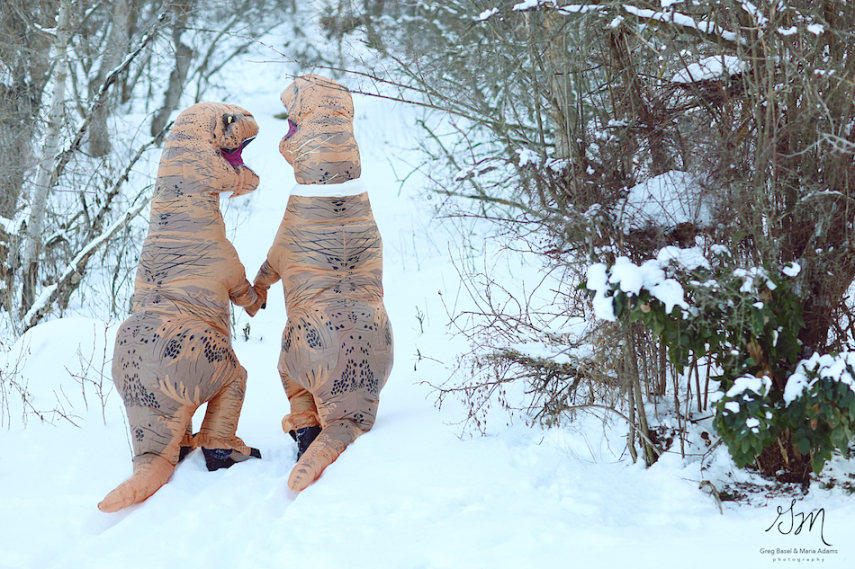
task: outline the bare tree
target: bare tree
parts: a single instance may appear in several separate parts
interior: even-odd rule
[[[52,79],[53,88],[48,117],[48,125],[46,130],[36,177],[33,187],[26,236],[23,247],[22,264],[23,270],[22,307],[27,308],[33,304],[38,274],[38,257],[41,247],[46,205],[50,189],[54,185],[53,174],[53,161],[58,152],[61,142],[60,134],[64,119],[65,109],[65,93],[68,70],[68,56],[67,51],[70,23],[71,0],[61,0],[57,18],[56,38],[54,44],[55,58],[56,62]]]

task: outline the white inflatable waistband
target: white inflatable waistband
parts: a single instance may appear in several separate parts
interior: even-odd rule
[[[358,195],[367,191],[367,189],[363,181],[359,178],[341,183],[317,184],[296,184],[292,189],[290,195],[306,197],[342,197]]]

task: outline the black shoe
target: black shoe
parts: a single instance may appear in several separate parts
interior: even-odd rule
[[[252,458],[256,458],[261,459],[261,454],[259,450],[255,448],[250,448],[250,455],[245,455],[233,449],[210,449],[202,447],[203,454],[205,459],[206,466],[209,471],[214,471],[223,468],[228,468],[239,462]]]
[[[297,453],[297,459],[299,460],[304,453],[321,432],[322,430],[320,426],[311,426],[297,430],[295,435],[292,435],[297,443],[298,448]]]
[[[182,446],[181,445],[179,454],[178,461],[179,462],[183,461],[186,456],[192,451],[192,447],[188,446]]]

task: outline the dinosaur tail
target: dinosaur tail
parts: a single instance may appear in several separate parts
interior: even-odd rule
[[[145,500],[152,495],[168,481],[175,468],[169,461],[158,455],[146,454],[134,463],[134,470],[132,476],[107,495],[98,505],[99,510],[109,513],[115,512]]]
[[[326,426],[303,454],[292,470],[288,482],[288,487],[293,491],[298,492],[304,489],[321,475],[325,468],[335,461],[348,445],[364,432],[354,425],[353,421],[341,420]]]

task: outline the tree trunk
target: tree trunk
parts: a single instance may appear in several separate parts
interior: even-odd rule
[[[26,172],[33,162],[32,154],[36,123],[50,63],[48,55],[50,43],[47,35],[33,32],[33,22],[38,22],[42,27],[51,28],[55,26],[55,13],[49,19],[39,12],[39,6],[10,0],[4,0],[0,5],[0,20],[2,27],[0,38],[0,61],[5,71],[0,82],[0,147],[3,151],[0,155],[0,217],[11,219],[18,210],[20,196],[26,177]]]
[[[185,29],[193,4],[193,0],[182,0],[175,2],[174,7],[176,15],[172,33],[175,50],[175,66],[170,76],[162,107],[157,112],[152,120],[151,133],[153,137],[158,135],[167,123],[170,116],[178,107],[193,56],[193,49],[181,42],[181,36]]]
[[[566,18],[556,12],[551,12],[545,16],[544,25],[549,36],[545,56],[548,66],[546,70],[550,77],[550,113],[555,139],[555,158],[561,160],[569,159],[579,165],[583,156],[579,156],[576,139],[580,135],[577,122],[574,91],[571,79],[571,66],[568,61],[570,56],[567,33],[565,28]]]
[[[128,44],[129,9],[127,0],[113,0],[113,8],[109,34],[106,49],[103,55],[97,76],[90,82],[89,89],[90,98],[97,96],[98,90],[106,79],[108,74],[121,63],[122,59],[127,52]],[[113,105],[109,100],[96,109],[90,125],[89,140],[89,152],[91,156],[98,157],[106,156],[111,150],[109,131],[107,121],[112,112]]]
[[[60,148],[60,133],[64,117],[65,87],[68,70],[67,48],[68,44],[71,0],[61,0],[57,20],[55,44],[55,52],[56,63],[53,78],[53,89],[47,130],[44,138],[38,170],[31,194],[30,213],[26,231],[22,261],[23,274],[22,314],[26,313],[33,302],[38,281],[39,255],[41,251],[41,234],[43,229],[46,205],[50,190],[55,183],[53,179],[53,164]]]

